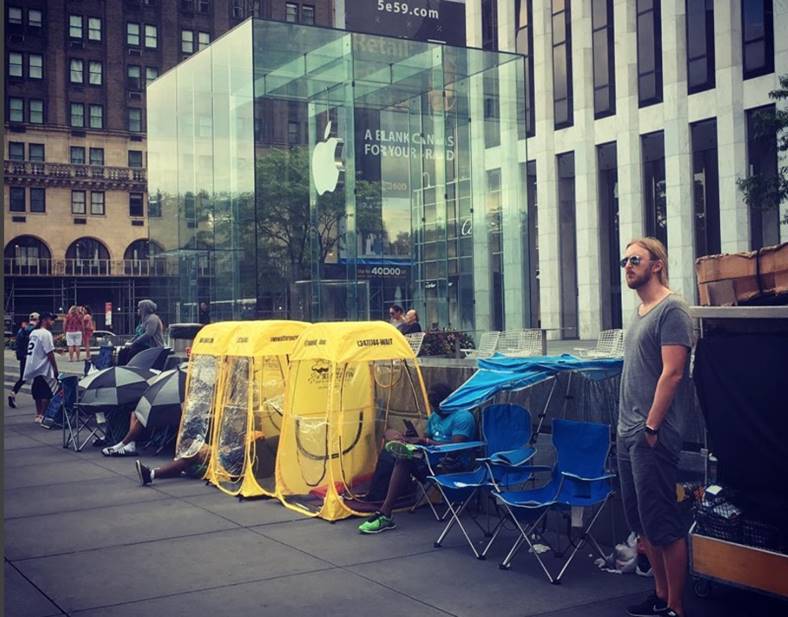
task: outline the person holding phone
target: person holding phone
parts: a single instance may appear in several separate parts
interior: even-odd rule
[[[395,505],[400,497],[405,494],[412,477],[423,482],[430,473],[426,461],[422,458],[411,456],[413,452],[412,444],[429,445],[440,445],[450,443],[459,443],[472,440],[476,437],[476,422],[473,414],[466,410],[459,410],[445,414],[440,408],[440,403],[452,393],[451,387],[443,383],[436,383],[428,389],[428,399],[432,412],[429,418],[425,436],[419,436],[413,424],[406,421],[405,434],[394,430],[387,430],[384,436],[387,443],[378,462],[374,475],[379,479],[391,470],[384,501],[379,510],[359,526],[359,532],[363,534],[376,534],[397,528],[392,513]],[[458,467],[471,462],[461,457],[456,459]],[[373,476],[373,485],[377,482]]]

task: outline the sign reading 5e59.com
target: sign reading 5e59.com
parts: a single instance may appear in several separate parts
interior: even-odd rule
[[[465,5],[463,0],[346,0],[346,30],[391,36],[420,41],[435,41],[465,47]]]

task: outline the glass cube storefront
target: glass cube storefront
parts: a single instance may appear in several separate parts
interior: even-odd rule
[[[154,82],[147,90],[150,209],[161,214],[150,226],[150,237],[162,246],[167,275],[156,282],[155,297],[167,321],[196,321],[199,302],[209,302],[212,319],[289,318],[309,320],[386,319],[391,303],[417,309],[423,326],[473,331],[524,327],[530,325],[528,228],[524,179],[525,142],[520,139],[523,60],[521,56],[256,19],[247,21]]]

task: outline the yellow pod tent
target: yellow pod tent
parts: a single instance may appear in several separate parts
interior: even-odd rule
[[[198,455],[202,449],[208,447],[214,411],[215,396],[219,386],[220,370],[227,346],[233,334],[242,322],[218,322],[204,326],[195,337],[190,353],[181,419],[175,452],[175,458],[189,458]]]
[[[282,419],[288,362],[297,340],[308,324],[295,321],[251,321],[236,330],[228,347],[220,381],[221,387],[217,394],[216,414],[210,463],[206,478],[225,493],[242,497],[275,496],[274,474],[277,447]]]
[[[285,506],[309,516],[318,516],[328,520],[336,520],[360,513],[351,508],[352,501],[365,493],[374,470],[385,430],[391,428],[402,431],[404,418],[423,425],[428,407],[422,376],[410,345],[398,330],[385,322],[317,323],[304,330],[290,358],[284,414],[276,464],[276,495]],[[399,395],[391,397],[395,387]]]

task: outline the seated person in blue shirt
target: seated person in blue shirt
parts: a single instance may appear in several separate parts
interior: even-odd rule
[[[458,443],[475,440],[476,434],[476,422],[472,412],[461,410],[447,413],[441,412],[439,405],[453,392],[447,384],[439,383],[433,385],[428,392],[428,401],[432,410],[427,424],[426,437],[410,437],[389,429],[385,435],[386,443],[385,454],[391,453],[397,457],[391,475],[386,496],[379,510],[358,527],[362,534],[373,534],[397,528],[392,516],[393,506],[407,489],[411,481],[411,476],[420,481],[425,481],[430,472],[426,462],[422,457],[414,456],[416,449],[409,444],[417,443],[423,445],[442,445],[450,443]],[[470,465],[470,457],[460,455],[452,458],[460,464],[450,471],[460,471],[462,467]]]

